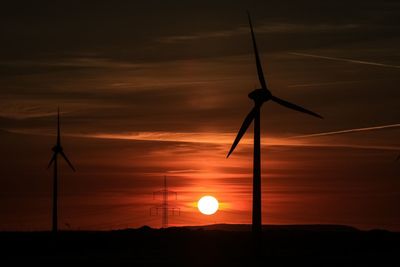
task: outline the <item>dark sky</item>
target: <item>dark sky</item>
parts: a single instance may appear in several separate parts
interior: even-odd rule
[[[60,221],[74,229],[105,229],[145,225],[159,226],[160,218],[149,216],[149,208],[159,202],[152,199],[152,192],[160,188],[164,174],[169,176],[171,188],[180,194],[174,204],[181,207],[182,215],[170,221],[177,226],[219,222],[249,223],[251,219],[252,130],[229,159],[225,158],[236,133],[252,104],[246,95],[258,85],[246,14],[248,9],[251,13],[269,87],[274,94],[322,114],[326,118],[321,121],[270,103],[264,105],[262,113],[263,207],[263,223],[339,223],[365,228],[386,228],[400,231],[400,164],[394,161],[400,152],[399,90],[400,72],[400,3],[396,1],[224,1],[215,1],[70,1],[5,1],[0,11],[0,161],[0,230],[48,229],[50,225],[51,173],[46,168],[55,140],[56,109],[60,106],[62,113],[63,147],[78,171],[72,174],[63,163],[60,184]],[[220,200],[222,209],[215,215],[207,217],[197,211],[195,204],[203,194],[212,194]],[[297,136],[349,130],[345,133],[301,138]]]

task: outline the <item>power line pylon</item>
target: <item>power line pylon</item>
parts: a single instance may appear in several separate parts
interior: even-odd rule
[[[168,227],[168,223],[169,215],[175,216],[176,215],[180,216],[180,208],[174,206],[170,206],[169,203],[169,195],[175,195],[175,200],[177,200],[177,192],[168,190],[167,179],[166,175],[165,177],[164,175],[164,185],[162,190],[157,191],[153,192],[153,199],[155,199],[157,194],[162,196],[162,204],[150,208],[150,215],[158,215],[160,210],[161,211],[162,219],[162,228],[166,228]]]

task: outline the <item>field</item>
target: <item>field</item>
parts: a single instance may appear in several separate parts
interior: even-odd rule
[[[166,264],[177,266],[246,266],[253,265],[274,266],[363,266],[367,265],[382,266],[400,266],[400,234],[381,230],[362,231],[346,226],[322,225],[265,226],[260,246],[256,245],[247,225],[212,225],[201,227],[190,227],[159,229],[153,229],[146,227],[113,231],[67,231],[58,233],[56,237],[51,232],[6,232],[0,233],[0,239],[2,244],[1,257],[1,266],[7,266],[19,264],[51,264],[55,266],[77,266],[81,264],[120,266],[144,266]]]

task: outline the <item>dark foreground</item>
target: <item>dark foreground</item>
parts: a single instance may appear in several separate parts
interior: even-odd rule
[[[268,226],[264,229],[261,246],[257,248],[254,244],[251,234],[247,230],[249,226],[231,225],[219,225],[206,227],[172,228],[161,230],[152,229],[145,227],[139,229],[101,232],[60,232],[56,238],[48,232],[12,233],[0,233],[1,250],[0,266],[20,265],[27,266],[50,264],[54,266],[81,266],[105,264],[111,266],[153,266],[163,264],[170,264],[165,266],[332,266],[400,266],[400,233],[377,230],[369,231],[360,231],[350,227],[336,226]]]

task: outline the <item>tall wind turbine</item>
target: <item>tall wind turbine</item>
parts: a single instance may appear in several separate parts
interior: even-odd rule
[[[321,116],[311,111],[299,106],[279,98],[275,96],[268,90],[263,71],[257,47],[254,33],[250,16],[248,12],[248,17],[252,39],[258,76],[261,87],[262,88],[256,89],[248,94],[249,98],[254,101],[254,107],[246,117],[237,135],[227,156],[227,159],[234,150],[252,122],[254,121],[254,142],[253,171],[253,196],[252,219],[252,232],[258,234],[262,232],[261,201],[261,157],[260,136],[260,110],[263,103],[271,100],[285,107],[301,112],[320,118],[323,118]]]
[[[58,155],[62,155],[61,156],[67,163],[71,169],[75,172],[75,169],[63,151],[63,149],[61,145],[60,122],[60,117],[59,110],[58,108],[57,119],[57,138],[56,145],[52,148],[53,154],[51,159],[48,165],[48,169],[53,163],[54,170],[53,183],[53,196],[52,219],[52,233],[56,233],[58,229],[58,213],[57,215],[58,208],[57,210],[58,202]]]

